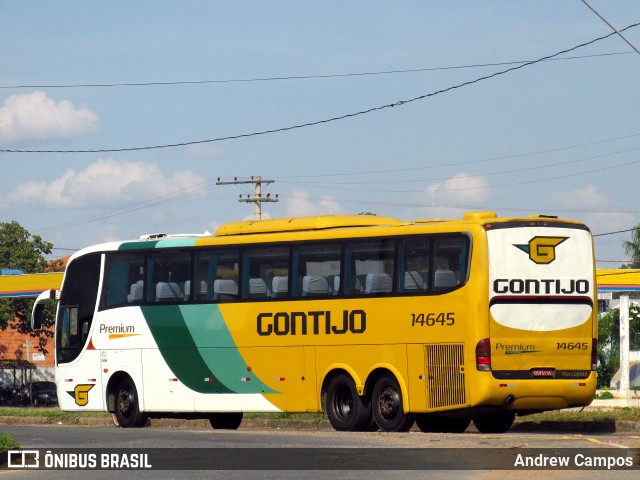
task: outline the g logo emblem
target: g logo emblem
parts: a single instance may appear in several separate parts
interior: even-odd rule
[[[537,264],[549,264],[555,260],[556,258],[555,248],[564,241],[568,239],[568,237],[534,237],[525,245],[514,245],[515,247],[528,254],[530,260]]]
[[[93,384],[80,384],[76,385],[73,392],[70,391],[66,392],[74,398],[75,402],[78,406],[83,406],[87,405],[89,400],[88,396],[88,392],[96,385]]]

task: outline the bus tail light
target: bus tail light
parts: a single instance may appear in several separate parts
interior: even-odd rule
[[[489,338],[486,338],[479,341],[476,346],[476,362],[477,370],[482,371],[491,371],[491,347]]]
[[[598,345],[598,339],[596,338],[592,338],[592,342],[591,363],[591,368],[592,372],[597,370],[597,365],[598,357],[597,359]]]

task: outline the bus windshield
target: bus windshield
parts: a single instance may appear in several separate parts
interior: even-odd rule
[[[93,318],[96,304],[100,275],[100,266],[101,258],[99,254],[90,254],[73,260],[68,266],[64,280],[56,324],[56,363],[69,363],[77,358],[86,342]]]

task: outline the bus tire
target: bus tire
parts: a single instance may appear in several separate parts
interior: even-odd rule
[[[371,431],[373,425],[371,407],[371,403],[367,397],[360,397],[356,389],[355,384],[349,376],[344,374],[338,374],[330,380],[326,393],[325,404],[326,413],[331,424],[334,429],[340,431]]]
[[[471,422],[471,418],[465,418],[445,417],[434,414],[420,414],[416,416],[416,424],[421,431],[427,433],[462,433],[467,429]]]
[[[209,420],[212,428],[217,429],[233,430],[237,430],[242,422],[243,416],[243,412],[225,412],[223,413],[214,413],[210,415]]]
[[[473,419],[474,424],[478,431],[485,434],[498,433],[506,433],[511,427],[515,418],[515,412],[509,411],[505,411],[492,414],[475,417]]]
[[[415,421],[415,417],[404,413],[402,395],[400,387],[396,379],[391,375],[387,374],[380,377],[374,385],[372,397],[372,408],[375,421],[382,431],[393,432],[405,432],[411,429]]]
[[[119,383],[116,390],[116,396],[115,415],[119,426],[123,428],[140,428],[145,426],[149,417],[140,411],[139,406],[137,390],[132,379],[127,376],[122,379]]]

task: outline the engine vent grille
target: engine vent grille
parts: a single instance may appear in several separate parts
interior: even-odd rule
[[[466,404],[465,387],[464,344],[427,344],[425,348],[428,408],[432,409]]]

